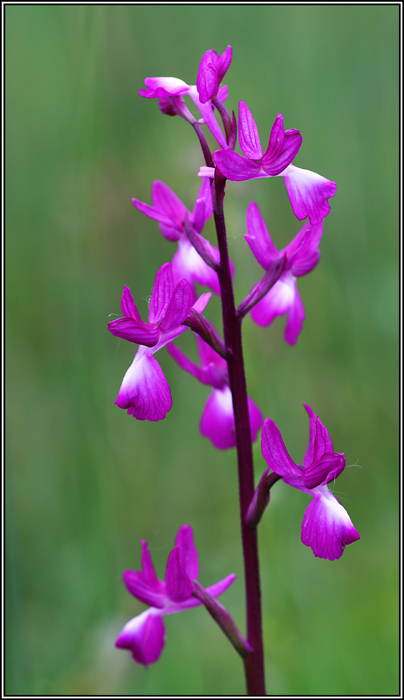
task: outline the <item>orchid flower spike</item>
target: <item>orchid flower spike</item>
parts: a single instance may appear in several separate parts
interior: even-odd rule
[[[117,648],[129,650],[135,661],[146,666],[158,660],[164,648],[166,634],[162,616],[178,612],[201,605],[201,601],[192,594],[192,582],[197,580],[199,573],[198,554],[194,543],[192,530],[189,525],[183,525],[177,533],[175,545],[168,558],[164,582],[157,578],[146,541],[141,541],[142,549],[142,570],[126,570],[123,575],[123,581],[130,594],[140,601],[151,607],[131,620],[124,626],[115,644]],[[212,597],[216,598],[229,588],[236,578],[235,574],[231,574],[205,590]]]
[[[317,265],[320,255],[318,247],[321,239],[323,228],[322,222],[316,225],[311,225],[308,221],[287,247],[278,252],[272,240],[258,206],[255,202],[251,202],[247,210],[246,224],[247,228],[246,240],[258,262],[265,270],[269,270],[272,264],[279,256],[286,255],[286,261],[285,268],[281,276],[272,288],[251,310],[251,316],[258,325],[269,326],[277,315],[289,314],[285,328],[285,339],[288,344],[294,345],[302,329],[305,314],[303,304],[297,288],[297,277],[307,274]]]
[[[310,432],[309,443],[303,461],[303,466],[295,464],[287,452],[280,432],[273,420],[269,418],[264,421],[262,436],[262,453],[270,469],[276,474],[282,477],[283,481],[313,497],[306,510],[301,527],[301,537],[303,544],[312,548],[314,556],[332,560],[340,559],[346,545],[361,539],[348,514],[344,508],[329,490],[327,485],[341,474],[345,467],[345,454],[334,452],[331,439],[326,428],[308,405],[304,405],[310,420]]]
[[[283,176],[294,214],[300,221],[308,217],[312,225],[319,224],[331,209],[327,200],[335,195],[336,184],[313,172],[291,165],[292,161],[299,151],[302,140],[300,132],[294,129],[284,130],[282,114],[278,114],[272,128],[267,149],[263,153],[257,127],[247,104],[241,101],[239,105],[239,118],[238,127],[240,147],[245,157],[229,149],[218,150],[213,155],[216,164],[227,180],[240,181],[254,178]],[[209,169],[204,166],[200,171],[201,176],[209,175]]]
[[[191,308],[202,314],[210,298],[210,293],[205,293],[193,304],[193,293],[188,282],[182,278],[175,287],[171,263],[165,263],[157,272],[149,308],[148,323],[142,321],[129,288],[124,286],[121,303],[123,317],[108,324],[108,329],[113,335],[139,344],[139,348],[131,365],[125,375],[115,403],[139,420],[159,421],[163,419],[172,406],[171,391],[164,374],[154,355],[161,348],[188,329],[183,323],[188,316]]]
[[[200,430],[202,435],[208,438],[216,448],[224,450],[232,448],[236,446],[235,420],[227,366],[227,362],[196,334],[201,364],[200,367],[187,358],[179,348],[172,344],[168,345],[167,350],[180,367],[191,374],[202,383],[212,387],[212,392],[205,405],[200,422]],[[256,404],[248,396],[248,403],[252,443],[256,440],[263,421],[262,413]]]
[[[178,248],[172,260],[172,265],[174,280],[186,279],[192,287],[197,283],[208,287],[217,294],[221,294],[217,272],[204,261],[191,243],[186,233],[185,226],[187,217],[190,224],[197,234],[201,232],[205,223],[210,217],[212,213],[212,202],[209,179],[205,178],[202,183],[192,213],[187,210],[185,206],[171,189],[164,183],[160,181],[154,181],[152,189],[152,206],[133,198],[133,204],[141,212],[147,216],[159,222],[160,231],[167,240],[178,242]],[[219,263],[220,259],[219,251],[200,235],[198,236],[214,262]]]

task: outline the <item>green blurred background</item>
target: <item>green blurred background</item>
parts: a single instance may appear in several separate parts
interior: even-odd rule
[[[208,585],[233,571],[239,579],[221,599],[244,630],[244,600],[234,451],[220,453],[199,435],[198,422],[209,391],[179,369],[164,350],[158,358],[172,387],[173,407],[165,422],[139,423],[113,404],[136,347],[107,333],[107,322],[119,315],[122,284],[129,285],[144,319],[157,267],[171,258],[176,248],[162,237],[156,224],[133,209],[131,197],[150,202],[152,180],[163,179],[191,209],[200,184],[195,174],[202,162],[194,131],[182,120],[161,115],[156,102],[138,97],[145,76],[172,75],[194,84],[203,51],[233,46],[233,61],[225,81],[229,87],[229,107],[236,110],[239,99],[249,103],[264,143],[277,112],[284,113],[285,128],[300,128],[304,142],[294,163],[338,182],[321,244],[322,260],[314,272],[298,282],[307,315],[302,335],[293,349],[283,341],[284,318],[264,330],[245,320],[244,335],[249,394],[279,426],[292,456],[300,462],[307,444],[308,420],[301,403],[308,402],[328,427],[336,450],[345,452],[348,466],[334,488],[362,537],[336,563],[317,559],[300,543],[300,527],[308,497],[279,483],[259,529],[268,693],[281,695],[396,694],[398,685],[398,6],[249,6],[101,6],[6,6],[6,320],[7,662],[6,691],[10,694],[129,694],[244,694],[244,678],[240,660],[203,608],[165,618],[168,640],[160,661],[145,671],[113,644],[124,623],[145,608],[124,590],[122,569],[140,567],[140,537],[148,541],[160,577],[180,524],[192,525],[201,561],[201,584]],[[284,246],[301,227],[293,216],[282,178],[227,184],[226,210],[231,256],[236,266],[235,291],[238,303],[261,273],[244,240],[246,206],[255,198],[278,247]],[[219,324],[220,312],[217,297],[208,306],[209,317]],[[254,447],[257,479],[265,467],[258,444]],[[194,353],[194,340],[190,332],[181,339],[182,348]],[[211,221],[205,235],[215,240]]]

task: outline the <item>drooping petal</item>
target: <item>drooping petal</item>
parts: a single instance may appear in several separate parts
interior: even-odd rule
[[[239,111],[238,130],[240,147],[245,156],[250,159],[257,160],[261,159],[263,154],[260,140],[258,130],[250,110],[245,102],[241,101],[239,103]]]
[[[199,569],[198,554],[194,542],[192,528],[188,525],[183,525],[179,530],[176,537],[176,545],[180,548],[182,557],[186,572],[190,579],[197,580],[199,575]]]
[[[262,326],[266,326],[270,325],[276,316],[280,316],[290,311],[294,303],[297,289],[293,276],[289,273],[283,273],[281,277],[264,297],[255,305],[251,311],[251,315],[255,323]]]
[[[146,666],[157,661],[161,655],[165,642],[165,628],[159,612],[150,608],[128,622],[122,630],[115,644],[117,648],[130,650],[135,661]]]
[[[164,317],[172,297],[174,290],[174,282],[172,270],[170,263],[166,263],[161,266],[156,275],[149,308],[149,323],[158,323]]]
[[[182,324],[182,323],[188,315],[193,302],[193,296],[191,288],[187,280],[181,279],[176,286],[171,297],[170,301],[164,316],[160,324],[160,329],[161,333],[168,333]]]
[[[186,571],[185,564],[182,558],[182,553],[180,548],[177,544],[170,554],[168,559],[165,577],[166,587],[167,593],[171,600],[176,603],[182,603],[191,597],[192,591],[192,584]]]
[[[172,406],[172,401],[170,388],[161,368],[156,359],[151,355],[146,353],[141,349],[137,353],[132,364],[126,372],[115,403],[121,408],[127,409],[129,414],[140,420],[158,421],[163,419]]]
[[[233,151],[220,150],[213,153],[213,157],[216,164],[219,169],[226,178],[232,181],[241,181],[259,177],[261,170],[261,164],[250,159],[241,156]],[[201,167],[200,175],[204,176],[208,176],[206,165],[204,171]]]
[[[321,223],[322,219],[327,216],[330,210],[330,206],[328,200],[335,195],[336,187],[335,183],[311,171],[299,168],[290,164],[280,175],[284,178],[285,183],[294,214],[300,221],[308,217],[310,221],[313,225]]]
[[[285,132],[283,125],[283,114],[278,114],[271,131],[268,147],[262,157],[261,161],[263,170],[270,176],[275,176],[282,172],[292,161],[299,151],[302,141],[302,137],[299,131],[294,129],[290,129]]]
[[[205,405],[200,422],[200,431],[203,436],[209,438],[213,444],[218,449],[229,449],[236,446],[236,438],[232,395],[229,387],[226,386],[222,389],[213,389],[213,390]]]
[[[196,283],[207,286],[220,296],[220,287],[218,277],[216,271],[208,265],[207,265],[187,238],[184,238],[179,241],[177,250],[172,261],[172,267],[175,281],[185,278],[192,287]],[[219,257],[218,251],[206,241],[207,246],[216,259]]]
[[[234,414],[231,391],[228,385],[224,384],[221,388],[214,388],[204,407],[200,423],[200,431],[203,436],[209,438],[215,447],[223,450],[232,448],[236,446],[236,435]],[[259,431],[262,424],[263,417],[261,412],[257,405],[248,396],[248,403],[252,443],[256,440]]]
[[[294,279],[294,296],[292,304],[289,310],[284,334],[285,340],[289,345],[294,345],[302,329],[302,327],[305,316],[304,306],[298,291],[296,282]]]
[[[264,422],[262,433],[262,453],[267,463],[271,470],[283,478],[285,482],[297,488],[303,487],[302,471],[294,462],[287,451],[280,432],[273,420],[268,417]]]
[[[327,487],[319,487],[324,489],[323,493],[316,495],[307,507],[302,524],[301,537],[303,544],[312,548],[315,556],[331,560],[335,560],[341,557],[346,545],[360,539],[359,535],[354,526],[347,512],[334,496],[329,492]]]
[[[142,571],[132,570],[125,570],[123,574],[123,580],[126,587],[130,594],[140,601],[150,606],[157,608],[163,608],[166,603],[167,597],[162,583],[156,578],[155,582],[151,582]]]
[[[335,453],[323,454],[319,460],[314,462],[303,472],[303,481],[305,488],[312,489],[322,484],[326,484],[332,481],[341,474],[345,467],[345,458],[343,454]]]
[[[168,95],[180,95],[189,93],[192,86],[187,85],[183,80],[172,77],[153,77],[144,79],[146,89],[139,90],[139,95],[148,98],[164,97]]]
[[[303,465],[306,469],[314,462],[319,460],[325,453],[334,453],[332,441],[327,430],[318,417],[314,413],[310,406],[306,404],[303,404],[309,417],[310,422],[309,429],[309,442],[303,461]]]
[[[256,259],[265,270],[268,270],[274,260],[278,257],[279,253],[272,240],[258,206],[253,200],[249,205],[247,209],[246,225],[247,231],[245,238]]]

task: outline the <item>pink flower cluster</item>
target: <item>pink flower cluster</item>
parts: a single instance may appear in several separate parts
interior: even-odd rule
[[[298,291],[297,279],[313,270],[319,262],[323,222],[330,210],[329,201],[337,191],[335,183],[318,174],[291,164],[302,146],[302,136],[297,129],[284,129],[282,113],[277,115],[271,129],[267,148],[263,150],[255,121],[247,104],[240,100],[237,124],[234,114],[231,120],[224,103],[229,93],[221,83],[232,61],[232,50],[229,45],[222,55],[210,49],[202,57],[195,86],[173,77],[146,78],[141,96],[157,100],[161,113],[179,116],[194,127],[200,139],[206,163],[196,174],[203,179],[192,212],[164,182],[154,181],[152,188],[152,205],[133,198],[135,209],[157,222],[164,239],[177,244],[172,261],[164,263],[157,272],[150,300],[147,323],[142,320],[129,288],[124,286],[121,303],[122,317],[109,323],[110,333],[140,346],[124,377],[116,401],[117,405],[139,420],[160,421],[172,407],[171,389],[154,354],[165,346],[178,365],[211,390],[201,416],[200,431],[216,448],[224,450],[237,446],[232,390],[228,368],[228,351],[213,327],[202,315],[213,293],[220,296],[222,289],[222,262],[219,250],[201,233],[215,210],[217,182],[249,180],[282,176],[295,217],[306,222],[284,249],[277,250],[256,202],[250,202],[247,211],[245,240],[265,274],[238,308],[239,321],[248,313],[259,326],[269,326],[277,316],[287,316],[284,339],[290,346],[295,344],[301,332],[305,315],[303,303]],[[301,537],[304,544],[311,547],[315,556],[333,560],[342,556],[345,545],[358,540],[359,536],[346,511],[329,490],[328,484],[341,474],[345,466],[344,454],[335,452],[327,430],[310,407],[306,406],[310,421],[309,443],[301,467],[288,454],[279,430],[272,419],[263,420],[263,413],[252,399],[247,398],[251,440],[255,442],[262,426],[262,453],[268,465],[256,493],[264,494],[264,503],[254,496],[249,514],[256,523],[268,500],[270,475],[312,496],[303,519]],[[142,571],[125,571],[124,582],[129,592],[150,607],[125,625],[116,643],[119,648],[129,649],[136,662],[146,665],[158,660],[165,642],[163,616],[202,604],[197,596],[198,558],[190,526],[184,525],[177,534],[176,544],[169,557],[164,581],[157,579],[146,542],[142,542]],[[195,331],[200,363],[193,362],[172,342],[190,327]],[[231,575],[204,591],[214,598],[224,592],[236,577]],[[220,147],[211,154],[201,130],[202,125],[206,126]],[[201,117],[195,118],[184,98],[190,98]],[[241,154],[234,151],[237,131]],[[197,285],[211,290],[198,294]],[[235,271],[230,260],[230,275]]]

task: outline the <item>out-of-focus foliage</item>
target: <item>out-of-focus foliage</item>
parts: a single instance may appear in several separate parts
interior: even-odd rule
[[[297,462],[307,445],[308,420],[301,403],[308,402],[328,427],[337,451],[344,452],[349,466],[334,487],[362,537],[336,563],[317,559],[299,541],[306,496],[278,483],[259,529],[268,688],[269,694],[394,694],[398,692],[398,60],[398,6],[92,5],[6,6],[6,309],[7,665],[6,688],[8,694],[243,694],[244,682],[240,660],[203,608],[167,618],[167,643],[160,662],[147,670],[134,664],[127,653],[114,649],[114,641],[124,623],[144,608],[123,589],[121,571],[140,566],[140,537],[148,541],[160,576],[180,524],[192,525],[201,561],[201,581],[205,586],[234,571],[239,579],[222,599],[244,629],[244,598],[234,451],[220,453],[198,434],[198,420],[209,391],[180,370],[163,350],[159,358],[172,388],[174,405],[166,420],[155,424],[137,422],[113,404],[136,347],[109,335],[106,323],[120,313],[121,286],[128,284],[144,318],[157,267],[172,257],[175,248],[160,235],[157,224],[133,209],[131,196],[149,202],[152,180],[164,180],[191,209],[200,183],[195,175],[202,161],[193,130],[182,120],[161,115],[156,102],[138,97],[145,76],[172,75],[194,84],[203,51],[233,46],[233,62],[227,75],[229,107],[236,110],[240,98],[248,103],[264,140],[277,113],[283,112],[285,128],[300,128],[304,141],[295,163],[337,181],[337,192],[323,232],[321,264],[298,284],[307,314],[302,333],[294,349],[283,341],[284,318],[264,330],[245,320],[244,335],[249,394],[278,425]],[[243,238],[247,204],[256,200],[279,249],[298,231],[281,178],[227,184],[226,211],[231,255],[236,266],[235,293],[239,302],[261,273]],[[265,467],[258,443],[255,447],[257,479]],[[213,298],[207,312],[219,324],[219,301]],[[191,332],[181,339],[182,347],[194,351]],[[214,241],[212,224],[204,232]]]

